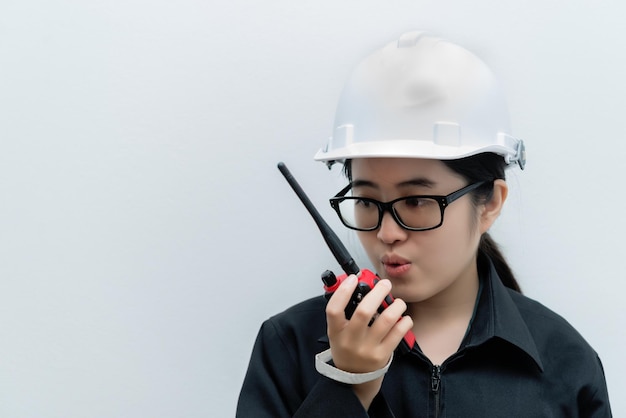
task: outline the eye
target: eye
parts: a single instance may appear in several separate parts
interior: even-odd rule
[[[418,197],[409,197],[404,200],[404,203],[406,207],[411,208],[419,208],[427,205],[429,199],[426,199]]]
[[[355,205],[356,207],[365,208],[370,208],[373,204],[371,201],[363,199],[355,199]]]

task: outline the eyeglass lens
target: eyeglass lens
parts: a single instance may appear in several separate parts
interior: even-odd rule
[[[439,204],[435,199],[427,198],[423,198],[407,197],[407,198],[394,202],[392,208],[396,215],[403,224],[408,227],[418,229],[425,229],[434,227],[440,224],[441,220],[441,210]],[[381,216],[382,208],[374,201],[366,199],[354,198],[346,198],[338,204],[344,222],[349,226],[361,229],[374,229],[378,227]]]

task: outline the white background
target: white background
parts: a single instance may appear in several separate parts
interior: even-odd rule
[[[622,1],[491,0],[407,1],[320,0],[313,2],[278,1],[124,0],[1,0],[0,15],[0,417],[232,417],[256,333],[263,319],[321,291],[320,272],[337,267],[309,217],[274,165],[283,159],[323,214],[364,265],[354,237],[341,230],[326,200],[343,185],[339,174],[311,160],[331,132],[335,104],[347,74],[362,57],[406,31],[421,28],[465,46],[483,58],[502,79],[509,101],[514,133],[527,141],[528,169],[510,171],[511,198],[493,233],[504,249],[526,293],[566,317],[598,351],[604,363],[615,416],[626,416],[625,377],[624,237],[626,233],[623,163],[626,152],[626,30],[623,24],[626,7]]]

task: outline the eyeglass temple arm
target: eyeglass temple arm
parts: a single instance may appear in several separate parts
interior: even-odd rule
[[[344,197],[347,193],[352,187],[352,183],[350,183],[340,191],[337,193],[335,197]]]
[[[480,181],[475,183],[474,183],[467,186],[463,188],[462,189],[452,193],[450,195],[446,196],[447,204],[449,204],[453,202],[464,195],[477,188],[487,183],[487,181]]]

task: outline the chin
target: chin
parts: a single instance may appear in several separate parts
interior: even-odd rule
[[[404,279],[391,278],[392,286],[391,294],[396,298],[400,298],[408,304],[423,302],[435,296],[439,293],[440,289],[433,288],[424,283],[420,285],[415,279],[411,280]]]

